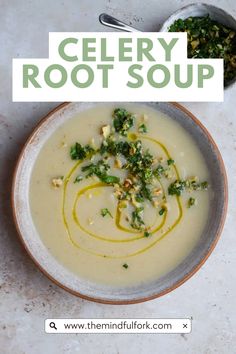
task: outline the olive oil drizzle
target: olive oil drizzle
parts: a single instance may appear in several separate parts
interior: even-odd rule
[[[179,215],[173,224],[158,238],[145,247],[139,250],[129,254],[116,256],[112,255],[106,255],[103,253],[99,253],[81,246],[73,238],[71,234],[70,227],[66,216],[65,207],[67,191],[67,187],[70,180],[73,174],[77,169],[82,162],[83,161],[78,161],[72,168],[69,172],[65,179],[63,187],[62,210],[62,214],[63,220],[69,239],[74,246],[82,250],[95,256],[110,258],[117,258],[115,259],[123,258],[132,257],[142,253],[146,251],[154,246],[172,231],[178,224],[182,218],[183,212],[181,200],[181,196],[176,196],[175,195],[179,211]],[[77,216],[76,211],[76,206],[79,198],[87,191],[94,188],[108,187],[110,186],[103,183],[96,183],[98,184],[91,185],[84,188],[78,192],[72,209],[72,215],[74,220],[79,227],[83,231],[88,235],[94,237],[99,240],[104,241],[117,243],[118,242],[127,242],[139,240],[145,237],[142,235],[131,238],[115,240],[109,239],[95,234],[89,231],[82,226]],[[171,158],[169,153],[166,147],[161,143],[153,138],[141,135],[139,137],[142,139],[151,141],[160,146],[169,160]],[[115,221],[116,225],[120,230],[125,231],[131,233],[135,233],[130,230],[123,227],[120,223],[121,217],[121,213],[119,209],[119,202],[117,206]],[[161,223],[152,231],[151,231],[153,239],[154,234],[164,226],[167,217],[168,211],[166,210]],[[177,178],[179,179],[179,173],[176,165],[173,165],[174,170]],[[161,184],[163,191],[165,190]],[[163,198],[166,198],[165,193]]]
[[[139,236],[130,238],[120,239],[112,239],[97,235],[85,228],[81,223],[77,215],[76,211],[76,207],[80,197],[88,191],[89,191],[96,188],[112,187],[108,185],[103,183],[96,183],[98,184],[91,185],[84,188],[79,191],[76,196],[72,211],[73,217],[73,218],[76,223],[80,228],[82,230],[89,235],[97,239],[104,241],[117,243],[122,242],[129,242],[137,240],[144,238],[143,231],[139,231],[139,232],[123,227],[120,222],[121,222],[121,214],[122,214],[119,208],[119,202],[116,209],[115,223],[118,229],[127,233],[134,233]],[[165,224],[166,216],[167,218],[167,213],[165,213],[164,218],[163,216],[161,223],[152,231],[150,228],[150,232],[153,233],[159,230]],[[154,224],[155,226],[155,221]]]

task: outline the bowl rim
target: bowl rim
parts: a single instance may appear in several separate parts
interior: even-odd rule
[[[219,10],[225,15],[223,16],[227,16],[227,18],[231,18],[231,21],[235,23],[235,31],[236,29],[236,18],[222,8],[214,5],[215,4],[210,4],[202,2],[198,2],[200,3],[194,3],[188,4],[180,8],[179,8],[168,16],[161,25],[159,29],[159,32],[165,32],[167,29],[164,28],[167,27],[167,23],[174,17],[179,14],[181,18],[181,16],[182,12],[188,9],[193,8],[197,8],[204,7],[210,10],[210,9],[214,9]],[[235,85],[236,81],[236,75],[225,87],[224,85],[224,90],[227,90],[231,88]]]
[[[232,15],[222,8],[214,5],[202,2],[198,2],[200,3],[191,3],[179,8],[168,16],[164,21],[159,29],[159,32],[163,32],[163,28],[170,19],[175,15],[179,13],[180,15],[182,11],[193,7],[197,8],[202,6],[203,7],[215,9],[219,10],[223,13],[228,17],[230,17],[236,24],[236,17],[235,19]]]
[[[176,102],[168,102],[172,105],[187,115],[187,119],[191,119],[196,125],[198,125],[205,134],[214,148],[223,178],[223,186],[225,194],[223,208],[219,223],[217,232],[214,239],[205,255],[203,257],[195,266],[192,270],[171,286],[159,292],[152,295],[136,299],[128,300],[113,300],[98,298],[95,296],[88,296],[81,293],[68,287],[58,280],[53,277],[36,259],[25,241],[18,222],[16,210],[17,208],[15,196],[15,191],[17,179],[17,173],[26,148],[34,136],[40,129],[42,124],[46,122],[51,116],[73,102],[65,102],[60,104],[48,112],[37,124],[25,142],[22,148],[16,163],[13,174],[11,193],[11,204],[13,219],[19,239],[25,251],[39,270],[51,281],[59,287],[80,298],[98,303],[117,305],[124,305],[140,303],[155,299],[167,294],[180,286],[193,276],[203,265],[214,250],[222,232],[224,226],[227,213],[228,201],[228,186],[226,170],[224,164],[221,154],[214,140],[209,132],[199,119],[194,116],[190,111],[180,104]]]

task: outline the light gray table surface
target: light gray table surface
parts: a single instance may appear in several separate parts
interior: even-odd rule
[[[24,252],[18,240],[12,217],[10,202],[10,191],[13,168],[22,145],[34,126],[57,103],[13,103],[11,96],[11,61],[13,57],[48,57],[48,31],[102,31],[107,30],[98,23],[98,15],[102,12],[107,12],[143,30],[155,32],[168,15],[180,7],[194,1],[160,0],[115,0],[69,0],[65,1],[47,0],[0,0],[0,7],[0,237],[0,353],[5,354],[58,354],[62,353],[99,354],[137,354],[141,353],[180,354],[236,354],[236,218],[236,113],[236,87],[226,92],[224,103],[189,103],[183,104],[196,115],[210,131],[217,143],[223,156],[228,175],[229,185],[229,208],[225,228],[216,249],[199,272],[182,286],[164,297],[148,302],[135,305],[121,306],[103,305],[82,300],[71,295],[50,282],[36,267]],[[115,318],[184,317],[193,317],[193,329],[190,335],[153,335],[149,334],[137,335],[120,334],[80,335],[48,335],[44,333],[44,318],[66,318],[111,317]],[[204,1],[218,5],[236,16],[236,4],[234,0]]]

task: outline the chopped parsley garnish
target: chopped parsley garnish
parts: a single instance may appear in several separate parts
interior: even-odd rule
[[[209,189],[208,188],[208,182],[206,181],[202,182],[200,185],[200,189],[205,190]]]
[[[79,182],[83,180],[83,176],[79,175],[75,178],[74,183],[75,183]]]
[[[94,154],[95,152],[95,151],[91,146],[87,145],[83,146],[77,142],[71,147],[70,151],[70,155],[72,160],[83,160],[90,155]]]
[[[82,171],[85,172],[87,172],[86,178],[90,177],[94,175],[96,175],[98,176],[106,173],[110,168],[110,167],[105,161],[101,160],[100,160],[95,164],[96,163],[92,163],[88,165],[82,167]]]
[[[175,195],[180,196],[185,190],[186,188],[188,191],[207,190],[208,188],[208,182],[204,181],[199,183],[195,180],[193,180],[189,179],[189,180],[182,181],[184,180],[177,180],[170,185],[168,189],[168,193],[171,195]]]
[[[196,204],[196,199],[192,197],[190,197],[188,201],[188,208],[189,208],[194,205]]]
[[[138,132],[141,133],[147,133],[147,127],[144,123],[140,125],[138,129]]]
[[[141,184],[140,193],[139,191],[139,196],[140,196],[144,199],[142,200],[146,199],[150,201],[152,201],[153,197],[152,199],[152,194],[151,190],[149,186],[143,182]]]
[[[104,174],[105,175],[98,176],[102,182],[103,182],[107,184],[115,184],[120,182],[120,178],[119,177],[110,175],[106,175]]]
[[[144,237],[148,237],[152,234],[150,232],[146,231],[144,233]]]
[[[145,224],[142,215],[144,208],[142,207],[138,207],[140,208],[136,208],[132,213],[132,216],[131,225],[133,228],[138,230],[143,229],[143,228]]]
[[[185,181],[177,180],[175,182],[171,183],[169,187],[168,186],[168,191],[169,195],[175,195],[180,196],[185,189],[186,185],[186,182]]]
[[[165,213],[166,209],[163,207],[162,207],[159,212],[160,217],[161,216]]]
[[[172,165],[176,162],[171,158],[167,160],[167,164],[170,165]]]
[[[107,138],[109,139],[104,140],[101,145],[100,150],[101,155],[104,155],[105,153],[110,154],[114,156],[121,154],[126,157],[127,156],[129,155],[130,144],[126,141],[119,141],[117,142],[111,139],[112,138]]]
[[[115,176],[108,175],[107,172],[110,168],[110,167],[107,163],[102,160],[100,160],[95,164],[96,163],[92,163],[86,166],[83,166],[81,170],[84,172],[87,172],[86,178],[90,177],[94,175],[98,177],[101,181],[107,184],[112,184],[119,183],[120,180],[119,177]]]
[[[157,167],[153,172],[153,173],[157,178],[161,177],[161,176],[165,171],[164,167],[162,165],[158,165]]]
[[[123,266],[123,268],[127,269],[129,267],[127,263],[125,263],[121,266]]]
[[[128,136],[127,135],[128,130],[132,127],[134,123],[134,119],[132,114],[127,111],[126,109],[118,108],[114,110],[113,115],[114,121],[113,119],[113,124],[116,132],[117,132],[124,136]]]
[[[108,215],[112,218],[113,218],[112,214],[110,212],[107,208],[103,208],[102,210],[101,208],[101,214],[104,218],[107,214]]]

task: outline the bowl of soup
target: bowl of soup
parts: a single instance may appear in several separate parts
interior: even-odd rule
[[[22,151],[15,170],[12,193],[12,202],[15,222],[24,247],[38,267],[55,283],[74,294],[93,301],[115,304],[127,304],[149,300],[165,294],[179,286],[195,273],[210,255],[220,235],[225,219],[227,204],[227,181],[224,165],[218,149],[209,133],[195,117],[178,103],[64,103],[48,114],[31,134]]]

